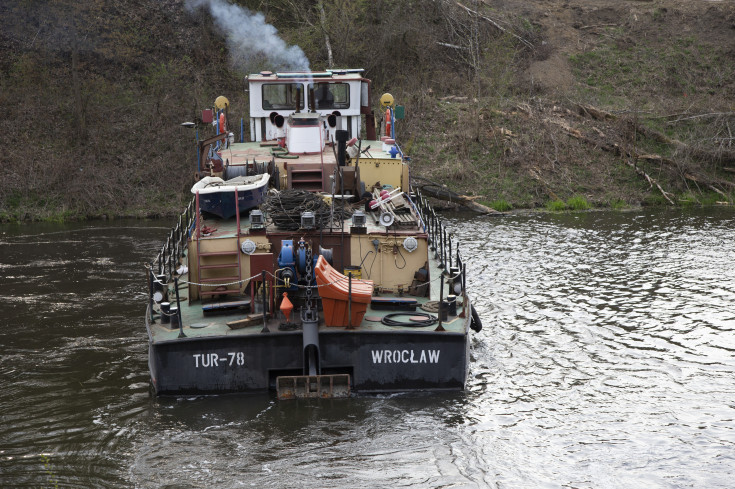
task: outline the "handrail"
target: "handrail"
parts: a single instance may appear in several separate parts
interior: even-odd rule
[[[179,217],[177,224],[172,228],[165,240],[162,248],[150,264],[151,271],[157,270],[159,275],[165,275],[168,280],[173,278],[178,264],[179,259],[183,254],[192,226],[196,221],[196,214],[194,211],[195,198],[193,198]]]

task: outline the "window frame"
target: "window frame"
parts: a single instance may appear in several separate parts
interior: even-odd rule
[[[316,105],[315,110],[349,109],[351,105],[350,98],[350,84],[345,82],[320,82],[313,82],[308,85],[309,90],[314,90],[314,102]],[[319,107],[319,100],[316,95],[321,85],[326,85],[330,88],[329,90],[332,95],[333,99],[331,106],[327,107]],[[335,92],[331,90],[331,87],[338,85],[345,86],[345,96],[344,101],[338,101]]]
[[[285,82],[281,83],[266,83],[261,86],[261,106],[264,111],[275,110],[291,110],[296,108],[296,104],[293,98],[294,93],[297,92],[297,88],[301,88],[301,99],[299,102],[299,107],[304,107],[304,93],[303,86],[301,83],[291,82]],[[265,105],[267,99],[266,94],[266,87],[272,88],[275,87],[284,87],[286,102],[285,104],[273,104],[269,99],[268,101],[271,105],[267,108]],[[289,87],[291,87],[290,93],[289,91]],[[292,100],[288,100],[290,97]]]

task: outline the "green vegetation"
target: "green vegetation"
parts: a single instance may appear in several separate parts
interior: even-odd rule
[[[724,197],[714,192],[705,192],[699,197],[699,201],[701,205],[705,206],[709,206],[718,204],[724,201]]]
[[[659,194],[650,194],[646,195],[641,203],[642,206],[667,206],[668,202],[663,195]]]
[[[630,41],[628,33],[621,28],[608,28],[607,33],[612,41],[598,46],[593,50],[570,56],[570,60],[577,71],[577,75],[588,87],[592,88],[604,105],[612,105],[615,101],[622,102],[631,101],[637,104],[640,110],[653,109],[663,93],[690,99],[700,93],[713,95],[728,85],[735,76],[735,63],[727,62],[723,52],[698,42],[692,35],[655,46]]]
[[[560,200],[554,200],[547,202],[546,209],[552,212],[561,212],[567,209],[567,205],[564,201]]]
[[[579,211],[580,210],[587,210],[591,208],[590,204],[588,202],[585,197],[581,196],[574,196],[567,199],[566,206],[571,210]]]
[[[507,202],[507,201],[503,199],[498,199],[500,200],[495,200],[490,203],[490,207],[500,212],[506,212],[511,210],[512,208],[511,204]]]
[[[626,202],[624,200],[620,199],[613,199],[609,204],[611,209],[616,210],[622,210],[627,208],[628,206]]]

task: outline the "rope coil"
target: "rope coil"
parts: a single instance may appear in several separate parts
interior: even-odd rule
[[[271,220],[279,229],[293,231],[301,229],[301,213],[308,211],[314,214],[317,228],[328,228],[332,210],[317,194],[304,190],[284,190],[269,194],[264,205],[267,214]],[[334,208],[334,214],[335,220],[345,220],[353,214],[349,207],[344,210]]]

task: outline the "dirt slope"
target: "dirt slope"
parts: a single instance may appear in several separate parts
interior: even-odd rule
[[[448,120],[450,126],[462,127],[464,131],[450,131],[449,140],[436,144],[417,144],[418,153],[429,162],[421,170],[427,178],[447,182],[484,202],[516,207],[538,207],[580,196],[595,206],[624,206],[644,204],[703,204],[733,202],[735,153],[735,1],[632,0],[530,0],[481,0],[465,3],[509,30],[523,21],[530,24],[537,36],[533,51],[517,64],[512,95],[503,99],[443,98],[423,119]],[[432,130],[431,124],[420,124],[414,134]]]
[[[512,1],[488,1],[482,2],[505,16],[521,16],[530,19],[533,24],[539,28],[550,52],[548,60],[536,61],[528,68],[527,76],[535,78],[543,88],[568,90],[573,84],[572,68],[567,61],[568,56],[589,51],[606,42],[606,32],[612,29],[623,29],[626,33],[623,43],[644,43],[653,46],[684,36],[694,36],[700,42],[730,49],[730,54],[735,54],[735,2],[720,0],[658,0],[564,0],[560,1],[542,0]]]

